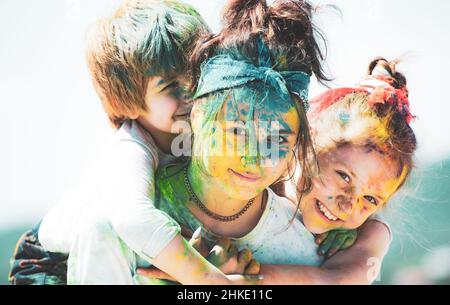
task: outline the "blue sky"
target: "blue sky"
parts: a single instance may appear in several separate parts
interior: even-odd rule
[[[108,142],[112,134],[90,81],[84,58],[84,34],[87,26],[97,18],[111,13],[121,1],[113,0],[45,0],[41,1],[3,0],[0,4],[0,106],[2,116],[0,127],[1,148],[0,153],[0,191],[2,202],[0,206],[0,227],[38,219],[74,184]],[[343,0],[322,2],[337,4],[342,12],[342,17],[326,10],[319,13],[316,20],[323,30],[328,40],[328,66],[335,79],[332,86],[355,84],[364,74],[371,58],[382,55],[390,59],[407,54],[399,68],[408,78],[412,111],[419,117],[413,125],[419,140],[418,162],[424,166],[430,162],[438,162],[450,155],[450,102],[445,91],[450,85],[450,59],[450,41],[448,37],[450,30],[450,1],[440,0],[423,1],[411,0]],[[224,1],[214,0],[189,0],[197,8],[214,30],[220,29],[219,13]],[[313,83],[310,95],[318,94],[323,88]]]

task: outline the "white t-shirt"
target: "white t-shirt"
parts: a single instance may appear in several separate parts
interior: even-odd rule
[[[301,221],[301,215],[296,212],[296,207],[292,202],[285,198],[277,195],[268,187],[267,192],[268,196],[266,208],[260,220],[253,230],[243,237],[233,239],[238,249],[247,248],[251,249],[256,260],[262,264],[290,264],[314,266],[319,266],[322,262],[323,258],[317,255],[317,246],[315,242],[313,234],[308,231]]]
[[[85,219],[94,220],[98,218],[102,224],[109,224],[111,229],[124,243],[128,247],[145,259],[150,260],[158,255],[161,250],[181,231],[179,225],[165,213],[155,208],[154,203],[155,190],[154,177],[155,171],[161,158],[162,152],[158,149],[151,136],[137,121],[131,120],[125,122],[116,133],[112,147],[95,165],[79,184],[56,205],[49,212],[43,219],[38,233],[40,242],[48,252],[68,253],[74,248],[74,242],[80,230],[85,230]],[[169,159],[165,155],[163,159]]]

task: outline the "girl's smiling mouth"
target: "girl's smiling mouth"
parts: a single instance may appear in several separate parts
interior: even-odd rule
[[[319,214],[325,219],[328,221],[335,222],[341,219],[336,216],[321,202],[317,199],[316,198],[315,206],[316,204],[316,209],[318,213]]]
[[[246,172],[247,173],[242,173],[242,174],[235,171],[231,169],[228,169],[229,172],[243,180],[251,182],[254,182],[260,179],[261,177],[261,176],[254,174]]]

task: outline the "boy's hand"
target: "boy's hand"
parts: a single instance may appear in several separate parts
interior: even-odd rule
[[[260,271],[260,265],[257,261],[253,259],[252,252],[248,249],[244,249],[238,252],[238,249],[231,243],[230,239],[219,239],[216,245],[214,245],[210,251],[208,251],[209,247],[201,236],[201,227],[194,232],[189,242],[194,248],[212,264],[221,270],[225,274],[257,275]]]
[[[328,258],[335,254],[339,251],[344,250],[348,248],[353,245],[356,240],[357,236],[357,229],[352,230],[338,229],[316,235],[315,240],[318,245],[318,255]]]
[[[207,257],[206,257],[209,262],[220,269],[223,273],[228,274],[254,275],[258,275],[260,271],[260,264],[255,260],[253,258],[252,252],[248,249],[244,249],[238,252],[237,248],[233,245],[229,239],[220,239],[217,245],[214,246]]]
[[[206,242],[201,235],[201,227],[193,233],[189,243],[193,247],[212,264],[221,270],[225,274],[232,284],[240,285],[241,284],[256,284],[262,279],[259,277],[260,265],[257,261],[253,259],[251,251],[248,249],[244,249],[238,252],[236,247],[231,242],[229,239],[220,239],[214,247],[210,250]],[[155,267],[148,268],[138,268],[137,273],[143,276],[163,280],[175,281],[171,276]],[[186,237],[185,230],[183,236]]]

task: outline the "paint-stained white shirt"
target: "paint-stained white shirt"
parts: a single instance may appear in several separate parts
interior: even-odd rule
[[[309,232],[303,224],[299,213],[296,213],[296,206],[286,198],[276,195],[272,190],[268,188],[268,199],[266,208],[261,219],[255,228],[245,236],[234,240],[239,249],[246,247],[251,249],[256,260],[263,264],[292,264],[314,266],[319,266],[322,262],[322,257],[317,255],[317,246],[315,242],[313,234]]]
[[[258,223],[252,231],[240,238],[231,239],[238,249],[249,248],[253,253],[254,258],[262,264],[286,264],[316,266],[320,266],[324,258],[317,255],[317,246],[315,242],[313,234],[308,231],[301,221],[301,216],[295,212],[296,208],[292,202],[285,198],[276,195],[271,189],[267,188],[268,196],[266,207],[264,212]],[[170,203],[161,198],[162,202],[157,203],[171,215],[187,215],[186,211],[172,210]],[[194,230],[201,225],[193,216],[178,220],[181,224]],[[152,280],[135,274],[134,282],[138,284],[160,284],[164,282],[157,280]],[[145,263],[138,260],[129,264],[141,267],[149,267]],[[212,234],[203,229],[206,239],[213,239]],[[188,209],[182,206],[177,206],[182,209]],[[291,221],[295,215],[295,220]]]

